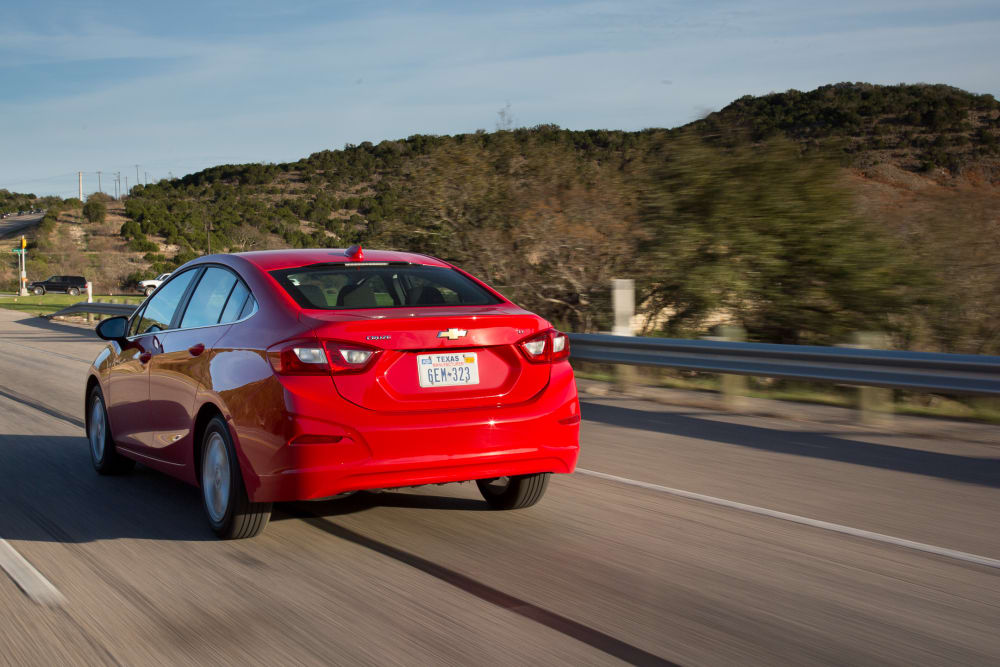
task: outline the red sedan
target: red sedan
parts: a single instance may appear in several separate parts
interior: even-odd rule
[[[352,491],[475,480],[487,503],[495,509],[525,508],[539,501],[552,473],[572,473],[577,460],[580,411],[567,338],[542,318],[520,308],[460,268],[421,254],[363,250],[356,246],[348,250],[288,250],[205,256],[181,266],[129,317],[110,318],[98,324],[97,334],[111,343],[95,358],[86,385],[86,425],[93,465],[100,474],[126,473],[137,461],[201,487],[208,520],[219,537],[240,538],[258,535],[268,522],[273,502],[327,498]]]

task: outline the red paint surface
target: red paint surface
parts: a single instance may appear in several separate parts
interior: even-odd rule
[[[332,311],[302,310],[267,272],[323,262],[349,261],[341,249],[255,252],[199,258],[185,267],[213,263],[230,267],[248,284],[260,310],[246,321],[196,329],[161,332],[110,346],[112,353],[90,372],[98,380],[107,399],[112,433],[124,454],[191,483],[197,483],[198,414],[215,409],[228,420],[248,492],[254,502],[318,498],[352,490],[459,481],[538,472],[572,473],[578,456],[579,406],[573,373],[567,360],[531,364],[517,346],[522,340],[552,328],[548,322],[502,298],[501,304],[486,306],[436,306]],[[366,370],[354,374],[278,375],[267,358],[267,349],[289,340],[344,341],[380,350]],[[418,382],[417,353],[476,351],[481,383],[474,386],[421,388]],[[364,262],[402,261],[437,266],[450,266],[439,260],[418,254],[365,250]],[[464,329],[469,333],[456,341],[437,337],[439,330]],[[143,351],[152,355],[146,364],[137,358]]]

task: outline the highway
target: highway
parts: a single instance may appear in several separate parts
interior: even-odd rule
[[[0,574],[0,664],[453,664],[457,665],[592,664],[766,665],[781,664],[1000,664],[1000,445],[894,435],[858,427],[744,416],[612,397],[583,399],[581,473],[555,477],[540,505],[519,512],[488,512],[473,484],[440,486],[278,506],[264,535],[249,541],[217,542],[206,525],[197,490],[141,467],[124,478],[99,478],[90,466],[82,425],[84,373],[102,344],[90,330],[0,309],[0,543],[0,563],[22,578]]]
[[[27,228],[39,223],[44,218],[44,213],[38,214],[31,214],[19,216],[14,216],[4,219],[0,219],[0,239],[4,239],[24,232]]]

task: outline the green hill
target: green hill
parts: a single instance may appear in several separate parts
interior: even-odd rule
[[[118,245],[131,270],[119,264],[113,280],[128,282],[138,272],[158,273],[205,252],[285,247],[345,247],[352,244],[423,251],[456,262],[494,284],[515,300],[571,330],[608,329],[610,278],[636,277],[648,331],[697,336],[718,322],[738,321],[759,341],[835,343],[856,329],[888,329],[904,347],[1000,352],[1000,269],[988,255],[1000,242],[996,213],[1000,190],[1000,106],[994,98],[940,85],[837,84],[813,90],[744,98],[682,129],[568,131],[553,125],[451,136],[423,136],[321,151],[291,164],[222,165],[182,178],[134,188],[124,205]]]

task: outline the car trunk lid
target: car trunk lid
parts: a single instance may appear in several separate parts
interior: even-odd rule
[[[370,347],[380,351],[373,363],[361,373],[334,374],[335,389],[347,400],[367,409],[389,412],[444,410],[516,404],[529,400],[545,388],[549,379],[549,364],[530,363],[518,349],[518,342],[550,326],[543,319],[519,308],[504,304],[487,306],[454,306],[374,309],[330,312],[307,311],[302,315],[319,339]],[[336,344],[326,343],[329,353],[336,354]]]

